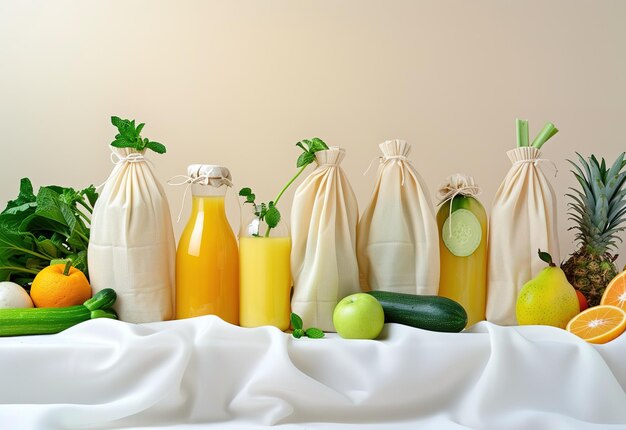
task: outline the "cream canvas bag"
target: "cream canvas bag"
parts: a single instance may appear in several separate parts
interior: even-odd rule
[[[293,202],[291,217],[293,247],[291,257],[291,264],[294,280],[294,291],[292,299],[292,311],[302,317],[305,327],[313,326],[325,331],[335,331],[332,318],[334,308],[338,301],[350,294],[359,292],[358,266],[356,256],[356,231],[358,219],[358,207],[355,195],[340,165],[346,154],[343,149],[332,147],[328,150],[320,151],[315,153],[318,166],[302,183],[296,190]]]
[[[173,301],[175,266],[175,244],[168,202],[163,189],[155,177],[142,152],[126,148],[112,148],[117,163],[104,185],[93,211],[88,257],[91,283],[94,293],[105,288],[114,288],[118,297],[115,307],[120,319],[127,322],[140,323],[167,320],[173,318]]]
[[[437,294],[439,281],[439,254],[438,231],[433,204],[425,183],[407,157],[411,148],[409,144],[401,140],[390,140],[379,145],[383,155],[380,159],[377,179],[371,201],[362,216],[358,226],[357,249],[361,287],[364,291],[379,290],[413,294],[428,295]]]
[[[488,293],[486,315],[488,321],[502,325],[517,325],[515,309],[518,294],[523,285],[539,273],[546,265],[538,257],[538,249],[549,252],[554,261],[560,261],[557,224],[556,196],[553,188],[538,164],[546,160],[540,159],[541,151],[533,147],[522,147],[506,152],[513,165],[496,193],[493,204],[489,226]]]

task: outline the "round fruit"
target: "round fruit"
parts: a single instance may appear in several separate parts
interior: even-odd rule
[[[602,298],[600,302],[601,305],[611,305],[619,307],[626,311],[626,270],[625,270],[612,279],[605,290],[603,294]]]
[[[449,216],[444,223],[441,231],[444,244],[453,255],[463,257],[473,254],[480,244],[482,239],[482,228],[480,222],[472,212],[466,209],[458,209]]]
[[[582,292],[578,290],[576,290],[576,293],[578,298],[579,304],[579,308],[581,312],[586,309],[588,308],[588,303],[586,298]]]
[[[338,334],[342,337],[348,339],[375,339],[380,333],[384,325],[384,314],[382,306],[377,299],[370,295],[365,293],[356,293],[343,298],[336,306],[333,313],[333,323]]]
[[[31,288],[31,297],[36,307],[64,307],[77,305],[81,304],[91,297],[92,294],[90,285],[84,274],[78,269],[61,264],[57,264],[42,269],[36,276],[33,281]]]
[[[520,325],[547,325],[564,328],[573,316],[580,312],[580,305],[575,290],[567,280],[562,270],[554,266],[545,267],[534,279],[527,282],[521,289],[516,302],[516,312],[517,320]]]
[[[575,316],[567,325],[566,329],[572,333],[591,343],[600,344],[606,343],[616,338],[623,333],[626,328],[626,312],[619,307],[607,305],[600,305],[588,309]]]
[[[33,304],[31,299],[23,287],[15,283],[7,281],[0,282],[0,308],[32,308]]]

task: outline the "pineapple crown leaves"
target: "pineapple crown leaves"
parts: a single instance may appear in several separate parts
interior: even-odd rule
[[[618,232],[626,230],[626,227],[619,226],[626,220],[626,171],[621,171],[626,166],[625,153],[620,154],[609,169],[603,157],[600,162],[593,154],[587,160],[578,153],[580,165],[568,160],[573,167],[572,172],[580,185],[583,191],[569,187],[575,193],[565,194],[574,201],[567,204],[570,209],[569,219],[577,223],[571,229],[579,230],[574,238],[587,246],[588,250],[597,254],[602,254],[610,248],[616,248],[618,240],[623,241],[617,236]]]
[[[115,139],[111,144],[111,146],[119,148],[132,148],[138,151],[141,151],[147,148],[157,153],[162,154],[166,152],[166,148],[163,144],[141,137],[141,132],[145,124],[141,123],[135,127],[135,120],[122,119],[116,116],[111,116],[111,123],[118,129],[118,133],[115,137]]]

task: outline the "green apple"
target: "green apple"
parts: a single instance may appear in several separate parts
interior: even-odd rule
[[[336,306],[333,313],[333,323],[337,332],[342,338],[351,339],[375,339],[380,333],[384,325],[384,313],[381,305],[375,297],[364,293],[356,293],[343,298]]]

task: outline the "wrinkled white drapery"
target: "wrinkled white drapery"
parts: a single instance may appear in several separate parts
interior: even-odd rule
[[[232,326],[211,315],[187,320],[137,325],[103,319],[88,321],[57,335],[7,338],[0,338],[0,421],[3,429],[116,429],[153,428],[184,429],[218,428],[254,429],[269,424],[288,429],[351,428],[358,424],[370,424],[359,428],[496,429],[626,429],[626,335],[606,345],[592,346],[562,330],[540,326],[500,327],[483,321],[464,334],[447,334],[424,331],[394,324],[387,325],[379,341],[345,340],[332,333],[322,340],[298,339],[269,327],[246,329]]]

